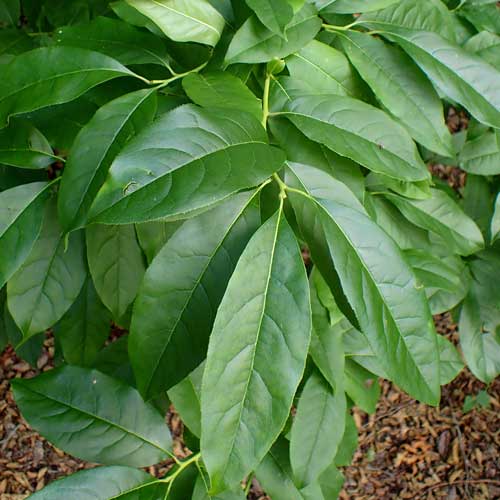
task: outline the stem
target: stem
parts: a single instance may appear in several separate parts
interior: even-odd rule
[[[263,103],[262,124],[265,129],[267,129],[267,121],[269,114],[269,97],[271,74],[266,74],[266,78],[264,84]]]
[[[286,198],[286,190],[289,189],[288,187],[282,180],[277,173],[273,173],[273,178],[277,183],[280,189],[279,197],[282,199]]]
[[[161,80],[148,80],[147,83],[151,85],[158,85],[158,89],[162,88],[177,80],[182,78],[192,73],[196,73],[200,71],[205,68],[209,61],[207,61],[195,68],[186,72],[178,74],[173,71],[173,76],[167,79]]]
[[[355,21],[345,26],[332,25],[325,23],[322,24],[322,26],[325,30],[332,31],[346,31],[350,29],[354,26],[360,24],[359,21]]]
[[[196,463],[201,459],[201,455],[202,454],[198,453],[193,455],[186,460],[178,463],[178,469],[170,475],[166,477],[159,480],[159,482],[166,483],[171,483],[181,474],[183,470],[190,466],[192,463]]]
[[[244,491],[245,497],[249,495],[250,489],[252,485],[252,480],[254,476],[254,472],[251,472],[248,476],[246,485]]]

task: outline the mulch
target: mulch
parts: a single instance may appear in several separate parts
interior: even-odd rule
[[[341,500],[409,499],[422,500],[484,500],[500,499],[500,379],[495,380],[487,389],[490,396],[490,407],[462,412],[465,396],[474,396],[486,386],[477,380],[465,369],[453,382],[444,387],[440,408],[432,408],[415,401],[388,382],[382,381],[382,395],[375,414],[369,415],[355,409],[354,416],[359,432],[359,446],[354,456],[353,464],[343,470],[346,480]],[[49,335],[35,369],[18,358],[9,346],[0,356],[0,500],[20,500],[54,480],[93,465],[67,455],[50,444],[30,427],[20,415],[11,393],[9,380],[16,377],[31,377],[51,368],[54,351],[53,340]],[[182,443],[182,423],[175,412],[171,411],[165,416],[174,436],[174,452],[183,459],[189,452]],[[456,341],[456,328],[447,314],[436,318],[438,329],[449,338]],[[156,476],[164,475],[171,465],[170,460],[145,470]],[[268,500],[256,481],[248,498],[252,500]]]

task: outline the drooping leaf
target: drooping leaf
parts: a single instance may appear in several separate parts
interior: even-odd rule
[[[373,171],[381,173],[393,178],[409,181],[427,180],[430,176],[418,153],[416,147],[406,130],[383,112],[363,102],[345,96],[329,95],[309,96],[299,96],[289,102],[282,113],[286,117],[309,138],[326,146],[340,155],[348,157]]]
[[[236,109],[246,111],[260,119],[262,112],[261,102],[248,88],[239,78],[228,73],[218,72],[204,74],[192,73],[183,79],[182,84],[185,91],[191,100],[197,104],[204,107],[219,107]]]
[[[305,385],[297,406],[297,410],[292,427],[290,447],[290,460],[296,483],[299,487],[303,487],[316,481],[320,474],[325,471],[333,461],[337,452],[338,445],[342,438],[346,412],[345,399],[343,394],[344,400],[336,398],[331,387],[319,373],[313,372]]]
[[[481,122],[494,127],[500,128],[500,72],[477,56],[468,52],[457,45],[446,40],[436,33],[416,31],[402,28],[390,28],[386,31],[413,59],[446,96],[463,105],[475,118]]]
[[[407,129],[413,138],[429,149],[443,156],[454,156],[451,136],[444,122],[443,108],[438,95],[431,84],[425,76],[406,54],[396,47],[386,44],[380,39],[361,33],[353,31],[341,35],[342,43],[350,60],[381,102]]]
[[[225,23],[224,19],[214,7],[206,0],[199,0],[195,2],[187,0],[126,0],[127,3],[141,14],[151,20],[165,35],[173,40],[180,42],[190,41],[215,46],[219,40]]]
[[[256,200],[257,191],[239,194],[213,209],[185,222],[173,235],[155,258],[148,269],[135,304],[132,318],[130,342],[131,358],[140,391],[147,398],[168,389],[178,383],[205,359],[210,335],[217,309],[238,259],[248,241],[260,223],[258,204]]]
[[[121,76],[137,76],[129,70],[113,59],[100,53],[72,47],[59,47],[55,46],[36,49],[19,55],[12,60],[3,70],[4,76],[0,82],[0,127],[4,127],[10,116],[28,112],[48,106],[67,102],[76,98],[91,88],[99,84]]]
[[[182,218],[191,212],[208,208],[239,190],[257,185],[262,182],[283,165],[284,155],[281,151],[268,145],[266,135],[262,126],[256,118],[247,113],[220,109],[215,111],[199,108],[193,105],[185,105],[165,114],[144,130],[125,147],[115,160],[109,171],[107,179],[94,202],[91,213],[96,222],[115,223],[142,222],[163,217]]]
[[[419,288],[411,269],[394,243],[379,226],[374,223],[354,196],[336,180],[336,187],[315,168],[292,163],[286,174],[293,186],[306,191],[306,195],[289,193],[299,224],[303,228],[302,215],[305,211],[310,211],[316,222],[322,226],[326,241],[325,252],[329,253],[345,293],[354,311],[361,329],[366,335],[376,355],[383,359],[390,378],[415,397],[430,404],[437,404],[439,400],[439,363],[435,330],[423,289]],[[391,262],[391,266],[387,267],[386,262]]]
[[[145,266],[141,250],[136,237],[134,225],[91,225],[86,228],[87,255],[90,272],[98,294],[105,305],[112,313],[115,320],[121,318],[134,299],[136,295],[145,272]]]
[[[76,500],[108,500],[112,498],[118,500],[161,500],[161,496],[152,496],[152,489],[158,485],[148,485],[155,480],[148,474],[135,468],[122,466],[106,466],[78,472],[52,483],[29,497],[33,500]]]
[[[68,363],[83,366],[92,366],[98,352],[108,337],[110,332],[111,315],[99,298],[89,275],[87,277],[79,295],[76,300],[59,322],[55,330],[56,337],[61,345],[64,358]]]
[[[491,235],[491,243],[495,242],[496,240],[500,238],[500,193],[496,198],[495,205],[494,214],[491,221],[491,227],[490,231]]]
[[[66,366],[49,371],[33,379],[16,379],[13,383],[14,397],[25,419],[36,429],[59,448],[84,460],[98,463],[139,467],[151,465],[167,458],[171,445],[171,437],[163,418],[154,407],[142,401],[138,392],[122,382],[94,370],[72,366]]]
[[[249,7],[253,10],[260,21],[266,28],[274,33],[279,35],[283,34],[286,26],[293,18],[294,11],[290,3],[286,0],[245,0]]]
[[[443,385],[447,384],[453,380],[459,373],[463,369],[464,365],[462,358],[457,349],[447,338],[440,335],[438,335],[438,341],[440,361],[440,384]]]
[[[43,134],[28,122],[23,120],[12,120],[9,126],[0,130],[0,163],[6,165],[22,168],[35,169],[41,169],[46,167],[57,160],[49,144]]]
[[[211,479],[211,491],[215,493],[236,484],[263,459],[286,422],[294,395],[304,369],[309,341],[311,321],[307,278],[297,242],[280,208],[253,236],[239,260],[217,313],[211,337],[202,385],[202,428],[201,447],[204,460]]]
[[[376,376],[361,365],[350,359],[345,359],[345,378],[344,383],[346,392],[355,405],[364,411],[370,414],[375,413],[377,404],[380,396],[380,386]]]
[[[344,434],[341,442],[339,446],[337,454],[335,458],[335,466],[348,466],[351,464],[354,453],[358,446],[358,433],[354,419],[348,409],[346,416],[346,424]]]
[[[57,45],[76,47],[100,52],[114,58],[125,65],[153,64],[164,65],[169,62],[166,48],[161,39],[153,35],[139,30],[123,21],[106,17],[99,17],[86,24],[79,24],[72,26],[67,26],[56,30],[56,41]]]
[[[306,3],[294,16],[285,29],[284,37],[271,31],[261,24],[256,16],[250,17],[237,32],[231,41],[225,59],[226,65],[237,63],[257,63],[268,62],[275,58],[282,58],[299,50],[316,36],[321,26],[321,19],[317,16],[317,12],[313,5]]]
[[[48,184],[44,182],[34,182],[36,183],[25,184],[0,192],[0,256],[0,288],[4,285],[18,269],[30,253],[41,230],[44,212],[44,205],[49,196]]]
[[[308,87],[313,91],[321,93],[332,93],[340,95],[345,95],[353,97],[358,97],[363,95],[363,90],[360,84],[359,78],[355,73],[347,58],[343,53],[328,45],[317,40],[313,40],[298,51],[287,58],[286,63],[287,67],[292,78],[306,82]]]
[[[432,197],[428,199],[418,200],[406,199],[394,194],[386,194],[386,196],[401,212],[409,221],[418,226],[434,233],[445,240],[447,245],[456,253],[466,256],[478,251],[484,246],[482,234],[476,224],[464,213],[460,207],[450,196],[440,189],[431,188]]]
[[[482,31],[469,39],[464,46],[465,49],[474,53],[496,68],[500,67],[500,36],[494,33],[491,33],[487,31]]]
[[[153,120],[156,110],[156,94],[150,90],[140,90],[115,99],[101,107],[85,127],[81,130],[74,143],[65,168],[58,199],[58,208],[61,222],[66,231],[85,224],[90,207],[99,189],[105,180],[108,169],[115,157],[121,150],[130,138]]]
[[[16,323],[23,333],[24,340],[52,326],[61,318],[77,298],[83,285],[87,273],[85,264],[83,234],[79,232],[72,233],[66,241],[56,217],[55,203],[51,203],[48,207],[41,232],[26,259],[7,284],[9,309]]]
[[[500,131],[487,131],[486,133],[470,141],[466,142],[459,156],[460,167],[464,170],[475,175],[495,175],[500,174]]]

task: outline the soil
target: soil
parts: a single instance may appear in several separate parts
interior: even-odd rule
[[[474,396],[486,388],[465,369],[454,381],[443,388],[443,395],[440,407],[432,408],[417,402],[400,391],[389,382],[382,381],[382,395],[375,414],[369,415],[355,409],[354,416],[359,432],[359,446],[355,454],[353,464],[343,470],[346,480],[341,500],[409,499],[484,500],[500,499],[500,377],[487,388],[490,398],[489,407],[462,411],[466,396]],[[9,346],[0,356],[0,500],[20,500],[54,480],[81,469],[95,466],[70,456],[55,448],[29,427],[20,415],[11,393],[9,380],[16,377],[30,377],[52,368],[53,339],[48,335],[36,369],[18,358]],[[174,451],[181,459],[190,452],[182,444],[182,423],[173,410],[165,416],[174,436]],[[436,318],[438,329],[449,338],[456,341],[456,328],[447,314]],[[252,500],[269,500],[255,481],[248,498]],[[166,462],[147,469],[152,475],[164,475],[172,463]]]

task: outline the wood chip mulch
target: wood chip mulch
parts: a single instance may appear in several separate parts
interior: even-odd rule
[[[490,408],[475,409],[464,415],[462,408],[465,397],[475,395],[486,386],[476,379],[465,369],[456,380],[443,388],[442,402],[440,408],[430,408],[415,401],[387,382],[382,382],[382,395],[375,414],[370,416],[356,409],[354,416],[360,433],[359,446],[352,465],[343,470],[347,480],[341,496],[342,500],[408,499],[423,500],[489,500],[500,499],[500,378],[487,387],[490,397]],[[0,500],[22,500],[51,481],[92,465],[67,455],[51,445],[27,425],[20,415],[11,394],[9,380],[15,377],[31,377],[52,367],[53,341],[49,335],[35,369],[17,357],[9,346],[0,356]],[[181,444],[182,424],[174,411],[167,414],[167,421],[174,434],[174,451],[181,458],[190,452]],[[451,322],[448,315],[437,318],[438,328],[450,338],[456,341],[456,328]],[[248,498],[252,500],[269,500],[255,481]],[[164,475],[171,465],[171,460],[147,469],[152,475]]]

